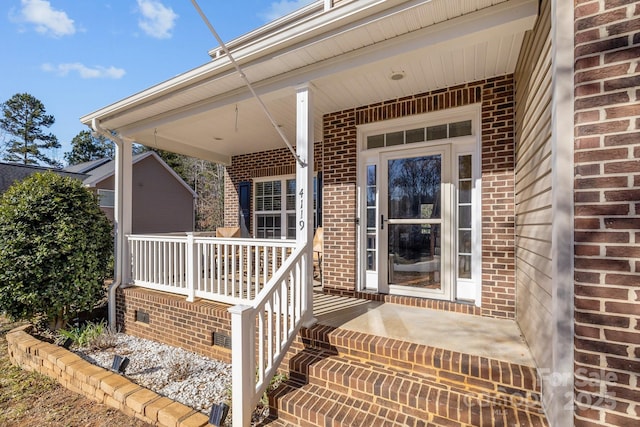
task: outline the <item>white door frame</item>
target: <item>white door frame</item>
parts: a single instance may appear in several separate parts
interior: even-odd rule
[[[396,289],[380,286],[380,276],[387,273],[381,270],[381,254],[386,253],[387,247],[381,249],[379,235],[376,244],[376,271],[367,271],[367,168],[374,165],[376,170],[375,201],[375,228],[380,231],[381,194],[383,159],[395,152],[401,157],[406,153],[422,155],[439,146],[449,146],[451,151],[446,166],[443,159],[443,181],[446,173],[449,188],[448,203],[452,211],[448,223],[449,262],[442,262],[442,273],[450,275],[448,279],[450,284],[447,291],[439,295],[420,294],[415,296],[453,300],[465,300],[480,307],[482,274],[481,221],[481,109],[479,103],[474,105],[358,126],[358,189],[357,196],[359,224],[357,245],[358,275],[358,289],[363,292],[386,293],[396,293]],[[473,251],[471,280],[457,278],[458,264],[457,247],[457,209],[458,191],[457,184],[458,176],[457,163],[460,155],[471,155],[473,171],[472,208],[473,226],[472,245]],[[419,127],[453,122],[472,119],[472,135],[396,146],[367,149],[367,136],[411,129]],[[403,288],[402,296],[412,294]]]

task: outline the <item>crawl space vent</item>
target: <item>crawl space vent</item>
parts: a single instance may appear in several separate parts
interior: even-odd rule
[[[141,322],[147,324],[149,324],[149,314],[141,310],[136,310],[135,314],[136,316],[136,320],[137,322]]]
[[[229,349],[231,349],[231,337],[227,335],[217,332],[213,332],[212,337],[213,345],[218,346]]]

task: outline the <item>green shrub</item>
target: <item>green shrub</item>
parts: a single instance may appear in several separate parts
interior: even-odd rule
[[[35,174],[9,188],[0,200],[0,310],[14,319],[31,320],[43,315],[52,329],[58,329],[68,322],[77,312],[92,309],[104,295],[104,280],[109,275],[108,264],[113,245],[111,224],[98,205],[96,196],[92,193],[78,180],[48,172]]]

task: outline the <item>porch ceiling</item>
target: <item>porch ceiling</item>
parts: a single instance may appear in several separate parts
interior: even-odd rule
[[[296,104],[295,88],[308,81],[315,87],[314,118],[316,140],[321,139],[323,114],[506,74],[514,71],[525,32],[531,28],[535,20],[538,2],[534,0],[424,0],[405,1],[357,0],[327,11],[321,10],[322,0],[301,11],[229,43],[230,50],[290,141],[295,141]],[[83,117],[81,121],[89,126],[94,118],[104,128],[112,130],[141,144],[228,164],[232,156],[283,147],[283,143],[221,50],[213,50],[210,63]],[[400,72],[405,76],[400,80],[391,80],[391,74]]]

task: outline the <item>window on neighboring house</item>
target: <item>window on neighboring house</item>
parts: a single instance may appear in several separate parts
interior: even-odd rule
[[[98,189],[97,192],[100,207],[114,208],[115,204],[115,191],[113,190]]]
[[[254,182],[254,214],[255,234],[256,238],[280,238],[295,239],[296,235],[296,182],[295,177],[282,177],[280,178]],[[314,230],[320,222],[319,213],[317,207],[318,179],[314,177]]]

